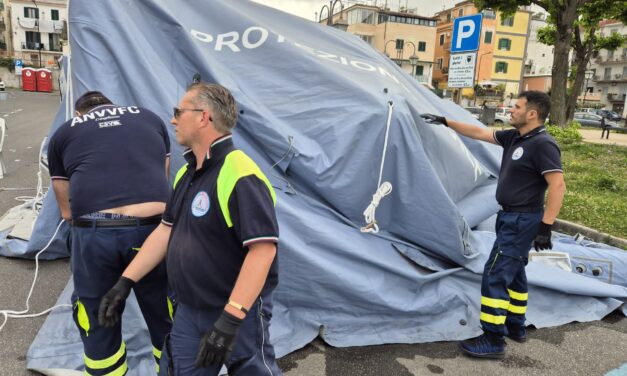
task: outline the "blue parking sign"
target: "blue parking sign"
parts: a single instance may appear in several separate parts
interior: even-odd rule
[[[454,19],[453,36],[450,49],[451,53],[475,51],[479,48],[482,20],[482,13],[469,16],[461,17]]]
[[[15,62],[15,66],[18,67],[22,67],[23,65],[23,60],[19,59],[16,59]]]

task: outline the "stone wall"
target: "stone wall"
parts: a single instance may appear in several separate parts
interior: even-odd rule
[[[5,84],[5,88],[17,88],[21,89],[21,78],[14,73],[10,71],[5,67],[0,67],[0,77]],[[52,78],[54,92],[59,90],[59,85],[58,78],[60,73],[60,69],[52,69]]]

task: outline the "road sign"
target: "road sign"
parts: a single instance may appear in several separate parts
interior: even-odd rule
[[[22,73],[23,64],[23,60],[19,59],[16,59],[15,62],[15,74],[17,75],[21,75]]]
[[[474,87],[474,77],[476,61],[476,52],[469,52],[471,53],[451,54],[448,72],[448,88],[459,88]]]
[[[480,41],[482,20],[482,13],[469,16],[461,17],[454,19],[453,36],[450,49],[451,53],[467,52],[478,50]]]

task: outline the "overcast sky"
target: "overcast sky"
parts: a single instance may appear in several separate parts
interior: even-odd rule
[[[326,0],[252,0],[254,1],[310,20],[314,20],[315,15],[323,6],[330,3]],[[387,0],[388,7],[392,10],[398,10],[399,6],[418,9],[417,14],[431,17],[436,12],[449,7],[463,0]],[[363,0],[358,3],[374,5],[375,0]],[[347,7],[358,2],[342,0],[346,8]],[[380,6],[386,2],[386,0],[377,0],[376,4]],[[336,4],[335,12],[339,11],[339,6]]]

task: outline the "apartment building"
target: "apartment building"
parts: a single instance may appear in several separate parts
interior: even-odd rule
[[[62,55],[62,49],[61,42],[64,25],[67,21],[67,0],[10,0],[11,35],[12,49],[9,50],[15,58],[22,59],[27,67],[29,65],[37,67],[55,66],[58,60]]]
[[[481,12],[483,14],[480,43],[477,53],[477,64],[475,80],[478,85],[492,89],[499,88],[498,93],[492,91],[493,93],[510,98],[515,96],[521,89],[524,68],[524,59],[529,34],[530,16],[531,12],[523,9],[519,10],[512,16],[505,17],[500,13],[487,9]],[[455,18],[476,14],[479,12],[472,0],[457,3],[454,7],[438,12],[435,16],[438,21],[436,36],[434,79],[439,89],[447,89],[448,73],[448,68],[453,25]],[[471,87],[461,91],[464,96],[474,95],[474,91]]]
[[[331,24],[342,24],[347,22],[348,26],[346,31],[359,37],[379,51],[392,59],[405,71],[420,82],[431,83],[432,79],[435,46],[436,22],[434,18],[417,15],[415,10],[402,9],[397,12],[375,6],[360,4],[355,4],[333,15]],[[321,19],[320,23],[327,23],[327,19]]]
[[[627,45],[614,51],[601,50],[591,59],[590,66],[590,70],[593,73],[592,78],[585,89],[589,92],[593,92],[600,95],[600,102],[603,107],[617,112],[620,114],[625,111],[625,104],[627,100]],[[604,20],[599,25],[599,33],[603,36],[607,36],[615,32],[627,37],[627,26],[618,21],[612,20]]]

